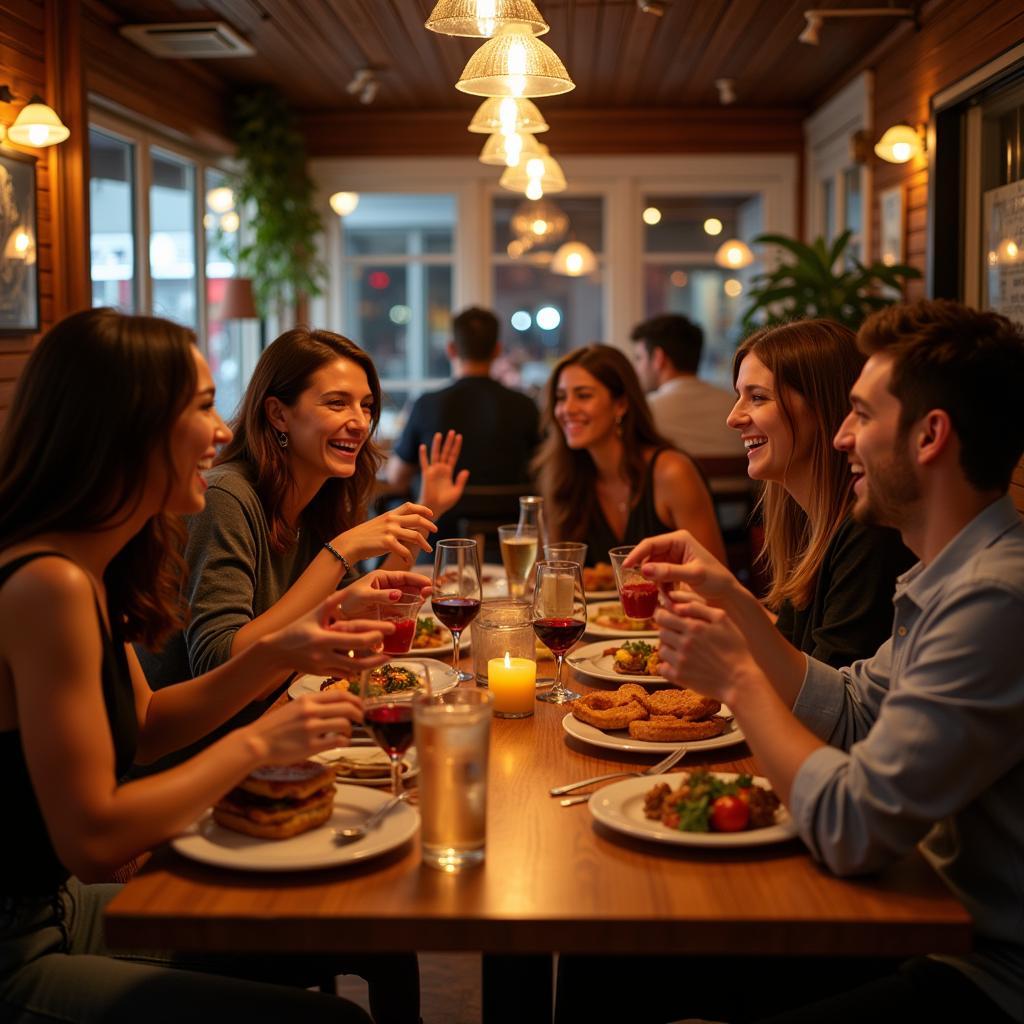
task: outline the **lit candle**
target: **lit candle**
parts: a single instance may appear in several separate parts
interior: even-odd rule
[[[493,712],[496,717],[518,718],[526,717],[534,713],[536,677],[536,662],[531,659],[518,657],[513,659],[507,650],[503,658],[496,658],[488,660],[488,686],[494,698]]]

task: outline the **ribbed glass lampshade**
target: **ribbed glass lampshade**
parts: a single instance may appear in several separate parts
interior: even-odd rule
[[[547,145],[539,144],[541,155],[529,157],[521,161],[517,167],[507,167],[499,180],[499,186],[515,192],[524,192],[532,199],[539,199],[541,194],[562,192],[568,187],[563,171],[555,159],[550,156]],[[540,183],[540,192],[532,196],[528,190],[532,183]]]
[[[510,229],[514,238],[525,244],[528,248],[534,245],[551,245],[560,241],[567,232],[569,225],[569,217],[555,204],[546,200],[522,202],[516,209],[510,221]]]
[[[597,267],[597,261],[596,256],[591,248],[583,243],[575,241],[565,242],[553,255],[549,268],[552,273],[574,277],[581,276],[592,273]]]
[[[489,96],[538,97],[556,95],[571,91],[575,86],[561,61],[551,48],[533,36],[526,25],[514,24],[503,28],[476,51],[466,65],[455,88],[471,95]]]
[[[541,35],[549,31],[550,26],[545,22],[533,0],[439,0],[424,26],[429,30],[448,35],[488,38],[502,27],[512,23],[525,24],[534,35]]]
[[[487,139],[478,158],[481,163],[498,166],[515,167],[522,161],[534,156],[542,155],[534,135],[514,133],[508,136],[496,132]]]
[[[535,104],[530,99],[507,97],[490,97],[481,104],[468,127],[468,131],[475,133],[490,134],[497,132],[515,132],[532,134],[548,131],[549,127]]]

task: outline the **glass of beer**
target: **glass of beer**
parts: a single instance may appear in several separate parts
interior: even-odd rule
[[[437,696],[420,695],[413,699],[414,732],[420,767],[419,792],[423,864],[450,873],[483,863],[485,852],[486,826],[486,799],[489,740],[493,698],[487,690],[459,688]]]

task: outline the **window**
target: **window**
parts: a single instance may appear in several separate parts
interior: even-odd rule
[[[521,197],[500,195],[492,200],[493,234],[493,308],[499,320],[504,356],[496,365],[495,373],[506,384],[536,391],[546,382],[552,363],[574,348],[604,340],[602,309],[603,199],[598,196],[548,196],[533,204]],[[575,277],[552,273],[549,268],[552,257],[562,243],[571,239],[588,245],[599,261],[593,273]]]
[[[342,221],[342,257],[345,318],[342,332],[354,339],[371,354],[386,390],[382,425],[385,435],[393,431],[394,418],[409,397],[442,383],[450,376],[450,364],[446,354],[453,295],[453,262],[456,210],[454,195],[416,195],[379,193],[362,195],[358,207]]]
[[[727,239],[738,238],[748,242],[761,231],[761,201],[759,196],[691,196],[647,195],[643,201],[643,210],[656,209],[661,217],[644,228],[644,275],[643,314],[645,319],[663,313],[680,313],[704,329],[705,339],[700,375],[706,379],[731,385],[731,357],[740,338],[740,323],[751,278],[759,269],[756,263],[740,270],[727,270],[714,263],[715,250]]]
[[[89,134],[90,186],[90,237],[92,300],[94,306],[110,306],[127,313],[136,312],[137,306],[135,259],[135,147],[132,143],[92,127]]]
[[[150,208],[150,270],[152,282],[152,312],[195,329],[198,325],[195,213],[195,164],[154,148],[150,150],[151,162]]]

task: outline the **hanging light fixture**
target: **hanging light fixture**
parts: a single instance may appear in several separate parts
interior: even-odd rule
[[[458,90],[473,95],[485,96],[538,97],[556,95],[571,91],[575,86],[558,56],[552,49],[531,34],[527,25],[517,23],[503,27],[474,53],[466,65],[456,86]]]
[[[333,194],[329,198],[329,204],[336,215],[340,217],[344,217],[352,213],[358,205],[360,197],[358,193],[354,192],[339,191]]]
[[[534,103],[528,99],[507,96],[488,98],[479,106],[467,130],[474,133],[489,134],[496,132],[507,134],[514,132],[534,134],[550,130],[549,126]]]
[[[717,265],[730,269],[740,269],[750,265],[755,259],[754,252],[740,239],[731,239],[722,243],[717,250],[714,258]]]
[[[510,221],[510,230],[515,239],[531,247],[535,245],[549,245],[559,242],[567,232],[569,225],[569,218],[562,209],[550,201],[524,201],[515,210]]]
[[[206,199],[207,207],[215,213],[221,214],[226,213],[234,208],[234,194],[232,189],[227,186],[220,186],[209,190],[206,195]]]
[[[507,167],[499,180],[499,186],[515,192],[524,192],[529,200],[539,200],[545,192],[551,193],[563,191],[568,187],[563,171],[555,159],[551,157],[547,146],[539,144],[540,154],[521,161],[517,167]]]
[[[549,31],[550,27],[541,15],[533,0],[438,0],[425,25],[428,30],[447,35],[489,38],[503,27],[514,23],[527,26],[534,35],[541,35]]]
[[[592,249],[584,243],[576,241],[570,241],[565,243],[557,250],[552,258],[549,268],[552,273],[573,277],[583,276],[594,272],[597,267],[597,259]]]
[[[542,153],[534,135],[514,133],[507,135],[495,133],[487,139],[478,158],[481,163],[498,166],[515,167],[524,160]]]
[[[70,131],[62,122],[54,110],[38,95],[33,95],[6,132],[8,140],[17,144],[37,148],[43,148],[63,142],[69,137]]]

